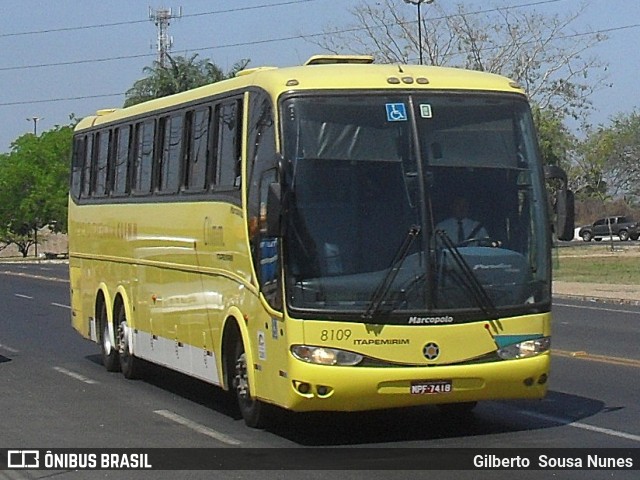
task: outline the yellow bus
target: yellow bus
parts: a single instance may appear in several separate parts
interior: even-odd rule
[[[352,411],[433,404],[451,412],[468,411],[480,400],[543,397],[549,374],[551,320],[550,203],[528,103],[523,90],[509,79],[487,73],[412,65],[376,65],[366,56],[316,56],[300,67],[247,69],[231,79],[124,109],[104,110],[79,122],[75,131],[69,205],[69,236],[72,324],[80,334],[100,344],[105,367],[131,378],[139,375],[146,360],[215,384],[236,395],[243,418],[249,426],[262,427],[277,408],[293,411]],[[443,226],[459,196],[465,198],[468,220],[477,226],[459,238]]]

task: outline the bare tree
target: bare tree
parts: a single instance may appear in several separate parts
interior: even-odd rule
[[[515,7],[495,6],[472,10],[462,2],[440,1],[422,9],[422,46],[418,43],[416,11],[399,0],[382,0],[375,3],[363,1],[351,10],[355,22],[351,26],[326,28],[323,36],[309,39],[331,53],[368,53],[383,63],[414,63],[418,57],[420,48],[428,64],[468,68],[506,75],[520,83],[541,109],[550,108],[562,114],[580,118],[590,107],[589,98],[595,91],[605,86],[606,65],[594,56],[588,56],[589,50],[607,37],[592,31],[577,31],[573,27],[584,12],[585,6],[562,15],[545,15],[525,6]]]

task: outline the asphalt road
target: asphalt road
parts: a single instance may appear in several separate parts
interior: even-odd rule
[[[640,348],[640,307],[574,302],[556,298],[554,313],[553,362],[549,396],[542,401],[485,402],[478,406],[472,419],[457,421],[442,416],[436,408],[417,408],[393,411],[322,415],[286,415],[269,431],[247,429],[225,394],[213,387],[158,367],[151,367],[141,381],[127,381],[119,374],[109,373],[101,366],[98,346],[79,337],[70,326],[69,289],[66,264],[0,264],[0,448],[261,448],[340,447],[374,447],[385,453],[389,448],[589,448],[640,449]],[[340,472],[342,478],[440,478],[444,479],[489,478],[585,478],[585,471],[454,472],[400,471]],[[76,479],[83,478],[212,478],[211,472],[155,472],[77,471],[69,469],[56,472],[32,471],[0,471],[0,480],[36,478]],[[589,472],[586,478],[638,478],[638,471],[613,471]],[[218,471],[214,478],[255,478],[255,471]],[[259,478],[294,478],[295,472],[262,471]],[[305,471],[306,478],[326,478],[327,471]]]

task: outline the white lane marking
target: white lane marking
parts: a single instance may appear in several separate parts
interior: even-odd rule
[[[157,410],[153,412],[199,433],[206,435],[229,445],[240,445],[242,442],[224,434],[203,425],[199,424],[168,410]]]
[[[22,294],[19,294],[15,293],[14,296],[17,297],[27,299],[33,299],[34,297]]]
[[[640,311],[624,310],[621,309],[607,308],[592,306],[586,306],[556,303],[554,301],[553,306],[573,308],[584,309],[604,311],[610,312],[630,314],[640,314]]]
[[[71,309],[72,308],[68,305],[61,304],[59,303],[51,302],[51,305],[54,306],[63,308],[67,309]]]
[[[2,349],[9,352],[14,353],[19,353],[19,350],[17,350],[6,345],[0,344],[0,349]]]
[[[67,279],[56,277],[51,277],[42,275],[38,275],[27,273],[8,271],[0,271],[0,275],[4,275],[17,276],[25,278],[30,278],[49,281],[69,283],[69,279]]]
[[[569,419],[533,412],[525,411],[521,410],[520,413],[527,416],[577,428],[585,430],[634,441],[636,442],[640,442],[640,435],[636,435],[611,429],[594,426],[578,422],[574,422]]]
[[[55,366],[57,367],[53,367],[54,370],[59,371],[58,372],[70,377],[88,384],[97,384],[98,382],[94,380],[84,376],[80,374],[66,369],[61,367]]]

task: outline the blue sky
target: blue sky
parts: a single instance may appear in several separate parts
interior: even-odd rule
[[[173,54],[198,53],[201,58],[209,58],[226,70],[240,58],[250,58],[252,66],[264,65],[283,66],[298,64],[319,51],[318,47],[299,36],[321,33],[326,26],[345,26],[355,23],[349,9],[366,0],[167,0],[160,4],[138,0],[60,0],[45,2],[41,0],[5,1],[0,19],[0,100],[0,152],[8,151],[11,142],[21,135],[33,131],[33,123],[26,118],[41,117],[37,124],[39,132],[69,122],[70,113],[82,118],[101,108],[122,106],[124,93],[138,79],[143,77],[142,68],[151,64],[155,57],[156,26],[148,19],[148,7],[183,7],[183,18],[172,22],[169,31],[174,39]],[[637,85],[640,63],[640,0],[498,0],[494,2],[466,0],[467,5],[518,5],[539,3],[526,8],[549,14],[577,9],[583,3],[589,5],[574,29],[608,30],[609,39],[592,51],[608,64],[609,81],[612,85],[591,98],[595,107],[590,119],[592,124],[606,124],[612,115],[631,112],[640,105],[640,90]],[[401,5],[411,13],[416,7]]]

